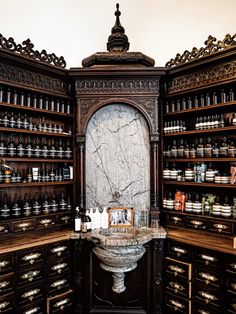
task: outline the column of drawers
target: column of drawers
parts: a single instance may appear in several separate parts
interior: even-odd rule
[[[227,309],[227,313],[233,314],[236,313],[236,256],[231,256],[227,259],[226,268],[226,285]]]
[[[166,312],[171,313],[179,313],[186,314],[191,313],[191,306],[192,284],[192,270],[191,257],[191,253],[190,249],[186,246],[173,242],[168,242],[167,255],[165,259],[165,269],[166,273],[165,280],[165,292],[166,296],[165,300]]]
[[[39,246],[30,249],[17,251],[7,254],[0,254],[0,313],[15,314],[38,314],[65,313],[72,309],[73,303],[73,294],[71,281],[70,250],[69,241],[60,241],[49,245]]]

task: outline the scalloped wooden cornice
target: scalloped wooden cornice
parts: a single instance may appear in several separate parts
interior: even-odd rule
[[[232,36],[228,33],[223,40],[216,41],[216,38],[209,35],[208,39],[203,43],[207,46],[199,48],[193,47],[191,52],[187,51],[186,49],[182,55],[178,53],[174,59],[170,59],[166,64],[165,66],[170,68],[176,66],[189,62],[193,61],[200,58],[213,54],[219,51],[219,50],[226,49],[232,46],[236,45],[236,33]]]

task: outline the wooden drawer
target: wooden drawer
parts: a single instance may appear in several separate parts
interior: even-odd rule
[[[207,221],[203,219],[196,217],[186,217],[186,226],[188,227],[197,230],[195,229],[202,230],[207,230],[208,226]]]
[[[13,271],[14,263],[14,254],[4,254],[0,255],[0,274],[3,274],[4,273]]]
[[[11,230],[10,227],[10,223],[5,223],[1,222],[0,225],[0,236],[2,234],[6,234],[7,233]]]
[[[20,269],[17,274],[17,285],[22,285],[34,283],[44,278],[44,270],[43,265],[35,265],[34,267],[28,268]]]
[[[191,259],[191,250],[189,246],[184,244],[172,241],[169,241],[168,244],[168,250],[167,254],[172,258],[179,258],[190,261],[189,260]]]
[[[205,266],[210,267],[217,268],[220,270],[222,270],[223,264],[222,254],[218,253],[214,251],[204,249],[200,248],[197,248],[196,251],[195,262],[197,262]]]
[[[229,275],[228,273],[227,277],[226,284],[227,291],[235,295],[236,297],[236,275]]]
[[[68,292],[61,294],[58,296],[50,298],[47,301],[47,314],[58,313],[66,313],[64,314],[74,313],[73,308],[74,301],[73,292],[72,290],[68,291]]]
[[[60,275],[65,273],[69,271],[70,269],[70,260],[69,258],[66,258],[58,260],[51,262],[48,266],[48,275],[51,276]]]
[[[227,272],[233,273],[236,274],[236,256],[229,256],[227,259],[226,264],[226,268]]]
[[[8,294],[9,293],[13,292],[15,284],[14,275],[14,273],[9,273],[11,274],[8,274],[0,276],[0,295]],[[0,312],[1,314],[1,310]]]
[[[70,241],[61,241],[48,246],[47,249],[46,254],[48,259],[49,258],[54,257],[58,259],[58,257],[62,257],[68,255],[70,251],[69,242]]]
[[[65,273],[64,275],[56,278],[50,278],[52,279],[48,280],[47,289],[47,293],[49,297],[51,297],[62,293],[69,290],[71,287],[70,273]]]
[[[29,286],[31,287],[19,288],[17,291],[17,300],[20,305],[25,305],[27,306],[32,304],[32,302],[35,302],[43,298],[44,294],[44,287],[43,282],[38,282],[37,284],[33,285]]]
[[[181,278],[185,280],[190,281],[192,276],[192,265],[188,263],[177,261],[168,257],[165,258],[165,263],[166,273],[175,277]]]
[[[22,232],[28,231],[30,230],[34,230],[36,225],[36,220],[34,219],[31,219],[27,220],[23,220],[23,221],[21,220],[12,222],[12,231],[17,233]]]
[[[207,285],[205,286],[219,287],[223,286],[223,274],[214,270],[208,269],[207,269],[201,265],[198,265],[194,267],[194,275],[195,281]]]
[[[166,307],[166,312],[163,313],[178,313],[187,314],[191,314],[191,301],[182,299],[182,298],[176,296],[168,293],[166,293],[166,301],[165,299]]]
[[[236,313],[236,297],[234,296],[228,295],[227,298],[227,313],[234,314]]]
[[[65,214],[61,214],[57,215],[57,224],[64,225],[68,225],[73,223],[73,213],[63,213]]]
[[[190,299],[191,297],[191,288],[192,283],[188,281],[180,279],[175,276],[171,275],[167,275],[165,279],[165,290],[168,292],[177,296],[179,296],[186,299]]]
[[[36,247],[36,248],[29,250],[23,250],[17,253],[17,265],[21,267],[24,266],[31,266],[38,263],[42,263],[44,260],[44,248],[42,247]]]
[[[168,223],[173,226],[185,226],[185,221],[183,216],[175,214],[168,214]]]
[[[44,314],[46,313],[45,306],[46,305],[43,299],[35,303],[30,304],[30,305],[19,307],[17,307],[17,314]]]
[[[12,292],[11,294],[5,295],[4,296],[0,298],[0,313],[9,313],[14,314],[15,302],[14,294]]]
[[[38,218],[36,224],[38,229],[42,229],[45,228],[45,229],[56,224],[56,216],[52,216],[48,217],[42,217]]]
[[[193,314],[222,314],[222,310],[218,307],[212,306],[214,305],[198,302],[194,302],[193,309]]]
[[[223,294],[221,290],[222,289],[214,289],[210,287],[206,287],[205,285],[200,285],[196,284],[194,288],[194,297],[196,301],[201,302],[204,304],[206,304],[219,308],[223,303]]]
[[[210,221],[209,224],[209,230],[216,233],[226,235],[234,235],[234,227],[233,223],[227,222],[215,221]]]

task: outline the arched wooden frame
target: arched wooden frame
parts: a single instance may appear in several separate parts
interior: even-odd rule
[[[93,115],[100,109],[105,106],[113,104],[125,104],[130,106],[138,110],[144,117],[148,125],[149,130],[150,148],[150,204],[151,212],[157,212],[159,208],[159,188],[158,184],[159,178],[159,165],[158,161],[159,143],[159,134],[156,132],[158,124],[157,107],[157,97],[153,97],[153,102],[155,105],[152,112],[147,112],[144,103],[140,103],[129,98],[118,97],[118,98],[109,98],[105,100],[97,100],[86,113],[87,114],[83,115],[83,107],[84,105],[87,109],[86,102],[82,102],[78,98],[77,109],[77,117],[83,116],[83,118],[77,121],[77,143],[78,169],[77,174],[79,189],[79,204],[81,208],[85,208],[86,204],[86,178],[85,171],[86,167],[85,160],[86,130],[88,123]]]

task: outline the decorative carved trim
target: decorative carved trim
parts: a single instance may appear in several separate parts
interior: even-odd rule
[[[169,94],[189,89],[203,86],[207,84],[215,83],[221,80],[225,80],[234,79],[236,78],[236,61],[231,62],[223,64],[209,68],[205,70],[197,71],[187,75],[179,76],[173,79],[170,84],[169,89]]]
[[[155,308],[154,313],[157,314],[162,314],[162,310],[160,306],[161,305],[157,305]]]
[[[155,253],[158,255],[161,255],[163,252],[163,240],[156,240],[156,241],[154,240],[153,244]]]
[[[165,66],[168,67],[173,67],[179,65],[196,60],[197,59],[210,55],[211,55],[219,51],[219,50],[226,49],[232,46],[236,45],[236,33],[232,36],[228,33],[223,40],[216,41],[216,38],[209,35],[208,39],[203,43],[207,46],[199,48],[193,47],[191,52],[187,51],[186,49],[182,55],[178,53],[174,59],[169,59],[171,60],[167,62]]]
[[[76,81],[76,91],[78,96],[82,94],[95,94],[93,93],[100,94],[114,93],[123,94],[132,94],[136,93],[140,94],[147,93],[159,93],[159,80],[123,80],[116,79],[112,80],[82,80]]]
[[[157,273],[154,278],[154,284],[159,287],[161,285],[162,281],[162,277],[160,273]]]
[[[64,81],[59,79],[54,78],[49,76],[39,74],[34,72],[23,70],[22,69],[0,63],[0,79],[6,82],[10,82],[19,83],[28,87],[28,86],[40,88],[40,89],[50,91],[66,94],[67,90],[67,87]]]
[[[16,44],[16,43],[12,37],[8,38],[3,37],[1,33],[0,36],[0,48],[16,53],[28,58],[43,62],[48,64],[52,64],[58,67],[64,68],[66,67],[66,63],[63,56],[57,57],[53,52],[52,54],[48,54],[46,50],[42,50],[40,53],[38,50],[34,50],[34,44],[30,41],[32,40],[28,39],[22,42],[22,44]]]

